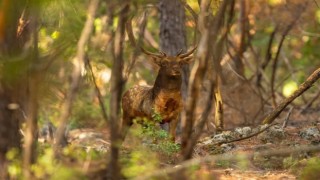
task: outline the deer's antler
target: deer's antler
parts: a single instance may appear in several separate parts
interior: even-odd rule
[[[182,52],[178,53],[177,57],[178,56],[181,58],[185,58],[189,56],[196,50],[197,46],[194,47],[194,48],[187,52],[183,54],[180,53]]]
[[[147,51],[141,47],[140,47],[143,53],[144,53],[148,55],[153,56],[160,58],[162,58],[166,56],[166,54],[160,51],[161,54],[158,54]]]

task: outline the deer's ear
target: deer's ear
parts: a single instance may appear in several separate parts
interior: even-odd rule
[[[159,66],[161,66],[162,62],[162,58],[160,58],[156,56],[151,56],[153,62]]]

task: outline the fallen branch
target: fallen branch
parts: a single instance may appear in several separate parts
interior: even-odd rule
[[[256,136],[265,131],[271,127],[275,125],[278,125],[276,124],[269,124],[268,126],[264,128],[259,131],[245,137],[240,138],[227,141],[223,141],[214,143],[211,145],[218,145],[231,143],[240,141],[251,138],[252,137]]]
[[[320,68],[319,68],[313,72],[307,79],[304,83],[302,83],[299,87],[292,95],[285,99],[281,101],[279,105],[275,108],[275,110],[270,113],[263,121],[263,124],[271,124],[290,103],[302,94],[312,86],[320,77]]]

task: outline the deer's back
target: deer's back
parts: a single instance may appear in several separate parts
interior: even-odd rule
[[[151,113],[152,107],[152,95],[151,91],[152,87],[144,86],[135,86],[131,88],[123,95],[122,102],[122,107],[124,116],[131,118],[140,117],[148,117],[152,112]]]

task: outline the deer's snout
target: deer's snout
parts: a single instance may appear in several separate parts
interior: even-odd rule
[[[170,74],[174,76],[181,75],[181,68],[179,67],[175,67],[171,68],[170,72],[171,70]]]

